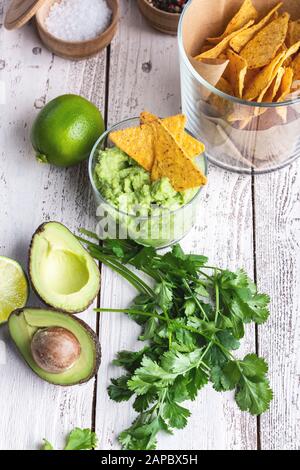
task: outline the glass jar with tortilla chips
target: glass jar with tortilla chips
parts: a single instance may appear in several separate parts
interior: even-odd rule
[[[110,238],[115,239],[120,238],[125,239],[130,238],[143,245],[159,248],[167,247],[183,238],[191,229],[201,215],[201,194],[202,186],[181,191],[175,190],[168,178],[163,177],[151,182],[150,173],[132,159],[110,139],[113,134],[126,129],[132,130],[140,125],[141,117],[128,119],[117,124],[103,134],[96,143],[90,157],[89,164],[89,175],[97,207],[97,217],[98,221],[97,232],[101,239]],[[207,162],[206,157],[204,152],[195,158],[195,163],[203,175],[207,175]],[[189,131],[184,133],[186,139],[191,138],[190,142],[196,141]],[[149,156],[146,148],[144,154],[145,159]],[[170,118],[166,118],[167,125],[171,124]]]
[[[182,108],[188,119],[188,128],[205,143],[207,156],[210,161],[229,170],[247,173],[262,173],[276,170],[290,163],[300,155],[300,3],[293,0],[221,0],[190,0],[185,9],[180,21],[178,38],[179,42],[181,78]]]

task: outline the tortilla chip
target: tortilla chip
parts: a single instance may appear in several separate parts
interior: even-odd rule
[[[182,147],[185,152],[190,158],[194,158],[198,156],[204,152],[205,148],[204,144],[193,137],[185,131],[186,121],[186,117],[183,115],[177,115],[165,118],[161,120],[162,123],[167,129],[175,139],[178,144]],[[158,117],[148,112],[144,112],[140,114],[141,123],[144,124],[148,122],[152,122],[158,120]]]
[[[298,41],[288,49],[286,49],[285,54],[285,56],[281,64],[279,65],[284,65],[288,67],[290,66],[293,68],[294,72],[294,79],[297,80],[296,78],[297,72],[295,75],[295,72],[293,64],[297,58],[297,55],[293,62],[292,56],[298,52],[300,48],[300,41]],[[297,68],[297,63],[295,65]]]
[[[251,0],[245,0],[240,9],[232,19],[227,26],[224,32],[221,36],[214,38],[208,38],[208,41],[214,44],[221,42],[225,37],[238,30],[245,26],[245,24],[252,20],[256,20],[258,16],[258,13],[253,4]]]
[[[287,68],[286,68],[284,73],[282,79],[276,100],[277,102],[281,102],[285,100],[285,99],[291,92],[292,85],[293,83],[294,73],[293,68],[289,67]]]
[[[263,98],[263,102],[273,102],[279,90],[283,76],[285,72],[285,71],[284,67],[280,67],[278,71],[276,76],[265,94]]]
[[[244,86],[244,83],[247,71],[247,62],[241,57],[234,52],[228,49],[227,55],[229,62],[229,73],[230,81],[235,97],[242,98]]]
[[[285,72],[283,76],[278,94],[276,98],[277,102],[283,102],[292,92],[291,88],[292,88],[294,73],[293,68],[289,67],[285,69]],[[277,114],[281,119],[283,123],[287,122],[288,111],[288,107],[287,106],[284,106],[276,108],[276,112]]]
[[[223,77],[222,76],[216,85],[216,88],[224,93],[225,93],[228,95],[234,96],[233,89],[231,85],[227,79]]]
[[[290,15],[288,13],[284,13],[265,27],[245,46],[240,55],[247,61],[249,69],[253,69],[266,66],[270,63],[280,48],[284,43],[287,33]]]
[[[179,145],[182,144],[183,136],[184,131],[186,123],[186,116],[179,114],[181,115],[172,116],[162,119],[163,124],[169,131],[173,136]],[[155,121],[159,119],[157,116],[146,111],[141,113],[140,116],[141,123],[143,124]]]
[[[111,132],[109,135],[110,140],[118,147],[133,159],[141,166],[145,169],[150,172],[152,168],[154,160],[153,135],[153,131],[149,123],[138,127]]]
[[[224,50],[228,47],[230,40],[242,31],[249,27],[253,25],[254,21],[250,20],[244,27],[237,31],[233,32],[229,35],[224,38],[221,42],[211,49],[205,52],[199,54],[198,56],[194,57],[194,59],[200,61],[204,59],[217,59]]]
[[[163,124],[169,131],[173,136],[175,139],[177,143],[181,145],[183,140],[183,134],[186,124],[186,116],[182,115],[178,115],[173,117],[173,116],[165,118],[162,120]]]
[[[201,53],[207,52],[208,50],[212,49],[213,46],[210,44],[206,44],[204,45],[203,45],[201,49]]]
[[[269,65],[265,67],[261,70],[247,89],[243,99],[249,100],[253,100],[259,96],[260,96],[263,91],[268,89],[277,74],[279,69],[282,65],[285,60],[292,55],[298,50],[300,46],[300,41],[286,51],[280,52],[272,61]]]
[[[253,81],[258,74],[261,70],[262,69],[251,69],[253,70],[247,69],[247,71],[244,82],[244,93],[245,91]]]
[[[155,158],[151,174],[152,181],[155,181],[164,177],[168,177],[175,191],[182,191],[193,188],[199,187],[206,184],[207,179],[201,171],[177,144],[174,138],[158,119],[150,124],[148,125],[152,127],[154,134],[154,144]]]
[[[233,109],[232,108],[228,114],[227,113],[226,119],[228,122],[233,123],[237,121],[245,121],[250,119],[251,120],[254,116],[254,110],[252,107],[243,105],[236,104]]]
[[[276,78],[272,81],[271,85],[268,84],[265,89],[264,88],[258,97],[257,96],[256,102],[259,103],[266,103],[270,101],[269,97],[271,94],[275,96],[275,86],[279,87],[280,85],[280,79],[282,79],[282,77],[281,72],[278,71],[277,76],[280,75],[280,78],[274,83],[274,81]],[[243,129],[247,126],[249,126],[250,122],[255,118],[261,116],[266,112],[267,112],[269,108],[265,107],[255,107],[253,110],[253,116],[249,118],[242,121],[239,127],[239,128]],[[284,73],[285,70],[284,67],[280,67],[280,70]],[[274,84],[274,87],[273,92],[272,89],[273,84]]]
[[[222,52],[219,56],[218,59],[221,60],[227,61],[228,60],[227,56],[227,52],[226,51]]]
[[[294,79],[295,81],[300,80],[300,55],[299,53],[293,61],[291,65],[292,69],[293,67],[294,75]],[[299,84],[300,86],[300,83]]]
[[[282,122],[282,123],[286,123],[287,121],[288,114],[288,110],[287,106],[283,106],[279,108],[276,108],[276,113],[280,118]]]
[[[244,95],[244,99],[249,100],[253,100],[259,96],[260,96],[262,92],[268,88],[271,84],[279,68],[279,66],[277,70],[276,68],[283,58],[284,58],[285,54],[284,52],[280,52],[271,63],[267,66],[255,77],[253,81],[246,90]]]
[[[184,132],[183,136],[182,147],[184,151],[189,157],[190,158],[194,158],[200,155],[205,152],[205,145],[200,141],[195,138],[186,132]]]
[[[257,33],[268,24],[269,21],[276,12],[283,4],[282,1],[272,9],[260,22],[241,32],[230,41],[230,45],[235,52],[239,53],[246,45],[255,35]]]
[[[229,122],[235,121],[239,121],[239,128],[242,129],[246,128],[254,118],[260,116],[266,112],[269,109],[265,107],[256,107],[252,109],[248,109],[244,106],[239,109],[235,109],[228,117]],[[257,98],[256,101],[259,103],[272,102],[277,93],[280,86],[283,75],[285,71],[284,67],[280,67],[277,73],[272,82],[265,87]]]
[[[229,100],[222,97],[215,93],[212,93],[209,98],[209,102],[212,107],[222,116],[226,115],[230,110],[232,108],[232,104]],[[219,81],[215,86],[218,89],[224,93],[228,94],[229,95],[234,96],[234,93],[230,83],[223,77],[221,77]]]
[[[300,41],[299,41],[296,43],[287,50],[285,56],[284,61],[298,52],[300,48]]]
[[[284,61],[283,66],[286,67],[290,67],[293,60],[291,56],[290,56]],[[282,50],[286,52],[288,51],[288,47],[284,44],[282,47]]]
[[[156,120],[159,119],[157,116],[147,111],[145,111],[140,113],[140,122],[141,124],[145,124]]]
[[[298,21],[290,21],[288,28],[287,39],[287,46],[289,47],[293,45],[297,42],[300,41],[300,20],[296,20]]]
[[[224,93],[228,94],[233,96],[233,89],[230,83],[223,77],[221,77],[217,84],[214,86],[218,89]]]

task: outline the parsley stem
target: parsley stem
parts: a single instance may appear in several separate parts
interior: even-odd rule
[[[213,343],[214,342],[210,341],[201,357],[201,362],[209,372],[211,370],[209,366],[203,362],[202,362],[205,356],[211,347],[212,347]]]
[[[205,277],[212,282],[213,282],[213,278],[212,277],[201,270],[201,271],[198,272]]]
[[[141,293],[145,293],[151,296],[154,296],[154,291],[141,279],[137,276],[130,270],[126,267],[114,256],[105,254],[102,247],[81,237],[77,236],[77,240],[87,245],[89,251],[92,256],[102,263],[106,265],[126,279],[129,282]]]
[[[109,267],[123,277],[135,287],[139,292],[152,296],[154,296],[154,291],[143,281],[130,270],[123,265],[113,257],[106,255],[102,253],[98,250],[91,248],[89,250],[91,255],[102,263]]]
[[[213,344],[217,345],[223,352],[226,357],[230,356],[231,358],[235,357],[217,341],[214,338],[213,340],[203,333],[194,328],[180,323],[173,320],[169,320],[169,323],[176,325],[177,327],[191,332],[199,335],[209,341],[208,347],[205,355]],[[167,319],[164,316],[147,312],[145,312],[133,309],[116,309],[102,308],[98,308],[93,310],[96,312],[123,313],[154,318],[168,323]]]
[[[202,313],[206,321],[210,321],[209,320],[201,304],[197,298],[194,294],[190,287],[185,279],[184,278],[183,282],[188,291]]]
[[[168,322],[166,318],[162,315],[155,314],[147,312],[137,310],[133,309],[118,309],[102,308],[98,308],[93,310],[96,312],[100,312],[121,313],[130,314],[140,316],[144,316],[150,318],[154,318],[161,321],[168,323]],[[170,319],[169,323],[175,325],[178,329],[181,328],[185,330],[193,333],[199,335],[204,338],[208,341],[211,341],[211,338],[199,331],[195,328],[188,326],[174,320]]]
[[[155,318],[166,322],[167,321],[165,317],[157,314],[154,314],[137,310],[133,309],[118,309],[102,308],[98,308],[93,310],[96,312],[102,312],[119,313],[134,314],[132,315],[144,316],[152,318]]]
[[[153,279],[158,282],[160,282],[161,278],[161,276],[159,272],[157,273],[154,269],[143,267],[139,269]],[[129,262],[130,264],[130,261]]]
[[[218,318],[220,310],[220,300],[219,285],[217,281],[215,281],[215,307],[216,311],[215,320],[215,324],[217,325]],[[215,273],[216,275],[216,272]]]
[[[93,247],[98,248],[101,246],[98,244],[94,243],[79,236],[76,236],[76,239],[82,243],[88,246],[92,246]]]
[[[213,266],[209,266],[205,265],[201,267],[203,268],[201,269],[209,269],[221,272],[223,272],[223,269]]]
[[[173,324],[180,328],[201,336],[206,339],[209,343],[210,348],[214,344],[219,347],[227,358],[229,357],[234,359],[234,356],[220,343],[215,338],[213,340],[203,333],[194,328],[180,323],[175,320],[169,320],[169,324]],[[161,321],[168,323],[167,319],[164,316],[147,312],[145,312],[133,309],[118,309],[102,308],[98,308],[93,311],[97,312],[122,313],[148,317],[149,318],[154,318]]]
[[[168,333],[169,347],[171,350],[172,342],[172,332],[170,328],[170,318],[166,309],[162,309],[164,316],[168,325]]]
[[[211,282],[206,281],[202,279],[198,279],[192,278],[192,281],[197,284],[207,287],[210,287],[211,286]]]

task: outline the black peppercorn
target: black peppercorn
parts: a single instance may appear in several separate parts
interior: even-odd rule
[[[181,13],[183,10],[184,6],[187,2],[189,0],[148,0],[149,3],[153,6],[161,10],[171,13]]]

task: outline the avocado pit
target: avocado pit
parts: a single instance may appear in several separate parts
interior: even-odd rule
[[[49,328],[39,329],[34,335],[31,342],[31,352],[34,360],[38,366],[46,372],[57,374],[64,372],[74,366],[80,355],[81,351],[81,347],[79,342],[73,333],[66,329],[61,327],[51,327]]]

